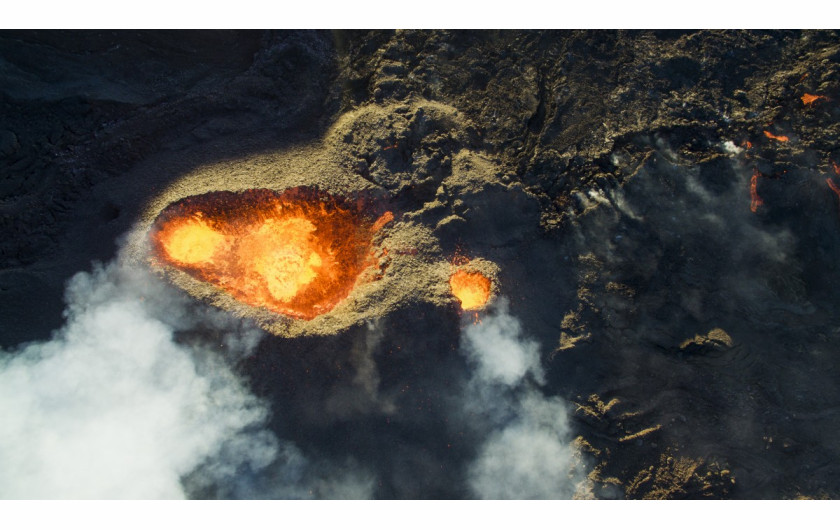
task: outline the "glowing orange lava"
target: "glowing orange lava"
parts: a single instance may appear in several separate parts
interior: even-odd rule
[[[375,222],[372,228],[373,233],[379,230],[387,224],[394,220],[393,212],[387,211]]]
[[[766,130],[764,131],[763,131],[765,136],[771,139],[773,139],[781,142],[785,142],[789,141],[789,137],[788,136],[780,135],[776,135]]]
[[[460,301],[462,309],[467,310],[479,309],[485,305],[489,299],[491,284],[490,279],[479,272],[468,272],[462,269],[458,269],[455,273],[451,275],[449,281],[452,292]]]
[[[806,93],[801,97],[801,99],[804,105],[809,106],[820,100],[827,100],[828,98],[822,95],[814,95]]]
[[[758,207],[764,204],[762,199],[758,194],[757,190],[757,186],[758,178],[763,175],[755,168],[750,182],[751,204],[750,208],[753,213],[757,212]]]
[[[839,200],[840,198],[840,187],[839,187],[835,184],[831,178],[827,178],[826,181],[828,185],[834,192],[838,197]]]
[[[249,190],[242,192],[214,192],[186,198],[167,207],[158,217],[151,230],[151,239],[157,257],[165,263],[224,290],[241,302],[298,318],[309,320],[330,310],[350,293],[364,269],[373,264],[371,242],[373,234],[394,217],[388,211],[376,221],[362,213],[362,205],[309,188],[294,188],[281,193],[270,190]]]

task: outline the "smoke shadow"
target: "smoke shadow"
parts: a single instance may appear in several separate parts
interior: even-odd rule
[[[270,424],[274,431],[320,459],[341,462],[352,459],[379,478],[372,495],[376,498],[450,499],[466,497],[462,466],[473,457],[476,433],[459,421],[463,389],[469,376],[469,369],[465,359],[459,352],[460,319],[454,305],[444,309],[428,303],[417,303],[398,309],[376,322],[363,323],[337,335],[286,339],[269,336],[260,344],[255,355],[243,361],[240,368],[256,394],[270,401],[275,412]]]

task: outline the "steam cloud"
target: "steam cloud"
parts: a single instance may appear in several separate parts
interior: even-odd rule
[[[464,334],[463,349],[476,368],[468,389],[469,399],[464,403],[468,416],[479,420],[488,434],[468,472],[469,487],[475,496],[486,499],[551,499],[570,498],[575,494],[578,478],[575,473],[574,456],[570,447],[571,437],[566,404],[559,398],[545,396],[538,386],[544,382],[544,374],[540,361],[539,344],[523,336],[519,321],[510,314],[508,300],[500,299],[491,313],[474,326],[468,326]]]
[[[67,290],[66,324],[47,342],[26,344],[0,358],[0,498],[130,498],[183,498],[197,494],[255,498],[260,497],[369,497],[372,482],[364,472],[351,466],[313,465],[295,445],[278,439],[266,426],[270,409],[247,390],[231,369],[232,363],[250,354],[260,339],[261,331],[211,308],[199,308],[147,273],[116,262],[72,277]]]

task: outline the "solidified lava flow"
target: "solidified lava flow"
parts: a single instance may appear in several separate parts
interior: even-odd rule
[[[460,301],[462,309],[467,310],[479,309],[486,304],[489,298],[491,284],[490,279],[478,272],[468,272],[462,269],[458,269],[455,273],[451,275],[449,281],[452,292]]]
[[[388,211],[378,221],[363,214],[361,205],[314,189],[301,187],[279,192],[263,189],[255,189],[238,192],[219,191],[188,197],[170,205],[162,211],[153,224],[150,235],[155,255],[164,263],[222,289],[241,302],[297,318],[308,320],[327,312],[349,295],[364,270],[372,264],[371,243],[373,234],[393,217]]]

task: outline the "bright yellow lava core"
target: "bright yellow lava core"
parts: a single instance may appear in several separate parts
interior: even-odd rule
[[[468,272],[463,270],[459,270],[451,275],[449,282],[452,292],[460,301],[462,309],[467,310],[479,309],[485,305],[489,299],[491,283],[487,277],[478,272]]]
[[[208,226],[200,220],[192,220],[174,228],[163,241],[164,247],[171,258],[185,264],[196,264],[208,262],[224,243],[225,236]]]
[[[242,254],[253,261],[254,269],[264,280],[269,291],[273,297],[283,302],[288,302],[305,286],[310,283],[317,277],[323,261],[319,254],[312,249],[311,237],[316,228],[313,223],[303,218],[292,218],[280,220],[269,219],[249,240],[243,243]],[[268,252],[264,249],[273,249]]]

